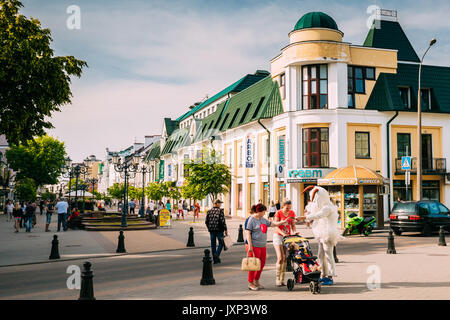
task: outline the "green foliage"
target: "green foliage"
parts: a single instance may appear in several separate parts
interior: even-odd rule
[[[145,189],[145,193],[149,199],[156,201],[160,201],[166,195],[167,191],[165,190],[165,186],[163,186],[163,183],[160,183],[155,182],[148,184],[148,185]]]
[[[112,186],[107,189],[108,194],[114,199],[123,199],[125,192],[124,184],[114,183]]]
[[[52,137],[46,135],[32,140],[28,140],[24,145],[14,145],[6,151],[6,156],[10,167],[17,172],[17,179],[20,180],[24,178],[32,178],[38,187],[47,184],[56,184],[62,171],[62,167],[65,163],[65,157],[66,155],[64,143]]]
[[[17,198],[21,201],[35,201],[36,199],[36,192],[37,188],[36,184],[33,179],[29,178],[23,178],[17,181],[16,180],[15,189],[15,194]]]
[[[130,200],[136,199],[135,200],[143,198],[142,197],[142,188],[138,188],[133,186],[129,186],[128,189],[128,195]]]
[[[95,190],[94,189],[91,193],[93,194],[95,199],[98,200],[104,200],[104,198],[102,194]]]
[[[229,192],[229,188],[231,185],[231,174],[228,167],[224,164],[220,164],[213,150],[210,154],[204,156],[203,161],[197,161],[185,164],[185,180],[188,184],[183,189],[184,193],[194,199],[203,199],[209,196],[213,202],[219,194],[225,194]]]
[[[82,68],[87,66],[87,63],[72,56],[54,56],[54,52],[50,45],[52,41],[50,29],[42,28],[39,20],[34,18],[28,18],[18,12],[23,5],[19,0],[0,0],[0,134],[5,134],[9,143],[15,145],[26,142],[36,136],[45,135],[45,130],[54,127],[48,120],[54,112],[60,111],[60,106],[71,103],[71,76],[81,77]]]
[[[46,200],[52,201],[56,199],[56,195],[53,193],[47,191],[47,192],[42,193],[41,195],[41,199],[45,201]]]
[[[70,181],[70,191],[75,191],[77,188],[79,191],[82,190],[88,190],[88,185],[83,180],[79,178],[78,181],[78,187],[77,187],[76,178],[72,178]]]

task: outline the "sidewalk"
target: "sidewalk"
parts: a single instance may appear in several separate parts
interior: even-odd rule
[[[25,233],[25,229],[20,229],[19,233],[14,233],[13,222],[7,222],[6,215],[0,215],[0,241],[2,245],[0,249],[0,266],[34,263],[48,262],[54,233],[58,235],[59,245],[59,252],[62,260],[112,255],[116,255],[119,232],[105,231],[101,232],[78,230],[69,230],[65,232],[55,232],[57,228],[57,217],[53,214],[50,228],[51,232],[45,232],[45,215],[37,214],[37,223],[30,233]],[[205,214],[200,214],[200,221],[193,222],[193,218],[190,214],[185,220],[172,220],[172,227],[153,230],[141,230],[124,232],[125,238],[125,247],[128,253],[139,253],[181,249],[186,249],[189,229],[193,226],[194,232],[194,243],[197,248],[210,246],[209,234],[204,223]],[[238,237],[238,229],[240,224],[244,224],[244,218],[227,218],[226,222],[230,236],[234,242]],[[297,224],[297,229],[304,237],[312,237],[312,230]],[[273,228],[269,228],[267,239],[272,240]]]

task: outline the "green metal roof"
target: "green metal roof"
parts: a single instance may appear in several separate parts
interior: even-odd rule
[[[219,105],[216,112],[208,117],[203,119],[200,127],[197,131],[194,140],[196,142],[202,141],[212,136],[230,129],[235,128],[260,119],[271,118],[282,113],[283,109],[278,83],[272,80],[270,76],[235,95]]]
[[[398,61],[405,61],[420,62],[420,60],[403,30],[398,22],[393,21],[375,20],[364,42],[363,46],[376,48],[380,48],[398,50]],[[379,23],[379,28],[375,25]]]
[[[165,127],[167,132],[167,135],[170,136],[178,127],[179,122],[176,120],[172,120],[169,118],[164,118]]]
[[[295,25],[294,30],[299,30],[311,28],[326,28],[330,29],[339,30],[335,20],[328,15],[322,12],[311,12],[302,16]]]
[[[160,149],[160,141],[158,141],[153,144],[148,153],[146,159],[146,161],[154,160],[158,158],[159,158],[161,150]]]
[[[208,99],[195,107],[180,117],[175,120],[177,121],[181,121],[196,113],[198,111],[202,109],[213,102],[230,93],[239,92],[247,88],[257,82],[271,75],[269,72],[262,70],[263,71],[258,71],[254,74],[248,74],[234,83]]]
[[[180,148],[190,145],[190,140],[189,135],[190,127],[185,127],[187,128],[179,129],[175,130],[168,138],[165,143],[160,155],[163,155],[171,153],[173,151],[175,151]]]
[[[417,111],[418,79],[418,72],[419,66],[414,64],[405,64],[399,63],[398,66],[397,74],[381,73],[377,80],[373,90],[366,105],[366,109],[384,111]],[[450,67],[431,66],[425,65],[422,66],[421,89],[431,89],[431,110],[426,110],[422,103],[422,112],[450,113]],[[410,87],[411,109],[405,108],[402,103],[399,91],[399,87]]]

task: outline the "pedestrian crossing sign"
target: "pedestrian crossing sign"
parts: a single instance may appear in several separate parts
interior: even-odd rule
[[[411,170],[411,157],[409,156],[403,156],[402,159],[402,170]]]

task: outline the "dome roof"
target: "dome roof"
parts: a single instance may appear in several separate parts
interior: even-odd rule
[[[326,14],[322,12],[311,12],[304,15],[299,19],[294,28],[294,31],[299,30],[311,28],[325,28],[330,29],[339,30],[337,25],[333,18]]]

